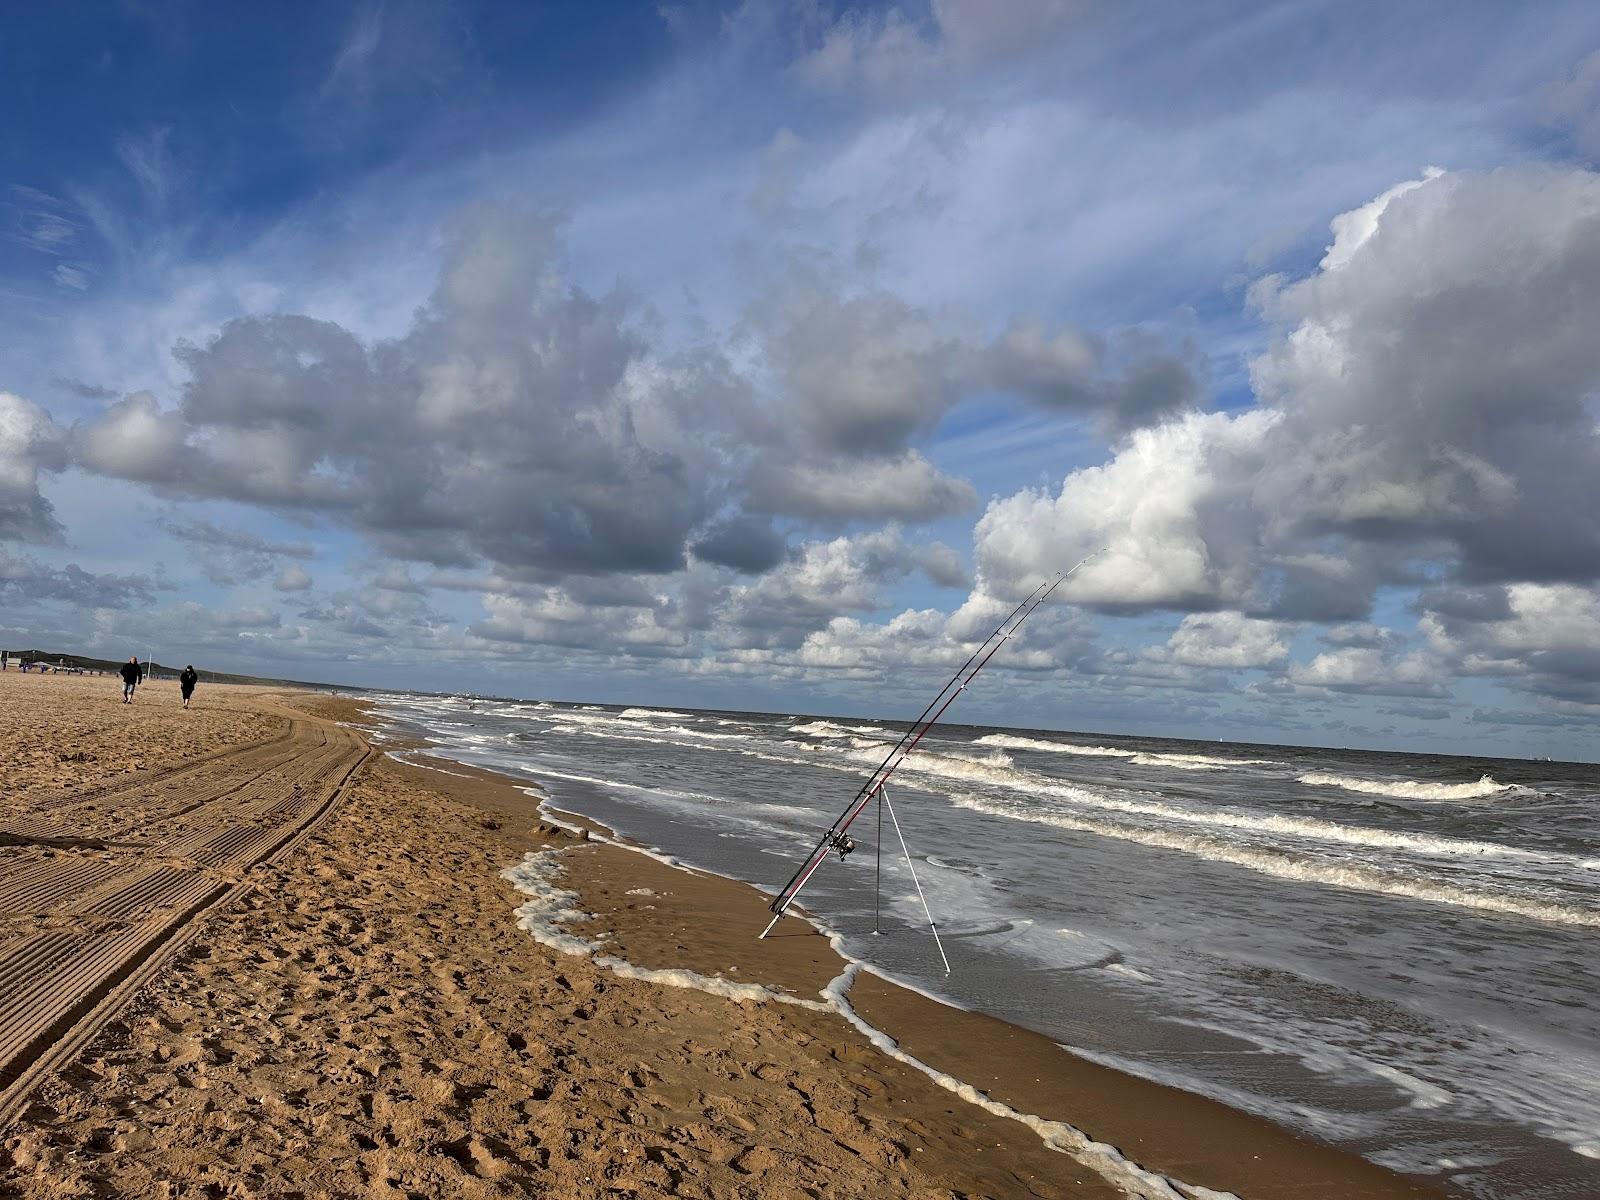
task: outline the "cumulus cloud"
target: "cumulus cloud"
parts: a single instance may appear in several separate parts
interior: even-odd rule
[[[866,519],[919,522],[960,514],[976,506],[977,496],[970,484],[942,473],[914,449],[896,457],[774,464],[758,472],[749,484],[749,503],[755,510],[795,516],[822,523],[837,523]]]
[[[1108,339],[1067,326],[1048,327],[1038,320],[1018,319],[992,339],[958,314],[929,311],[881,290],[852,291],[797,271],[752,306],[747,322],[773,386],[773,404],[746,435],[759,447],[744,485],[751,508],[825,524],[858,521],[925,522],[962,513],[977,502],[971,486],[940,471],[916,448],[966,396],[997,393],[1014,396],[1064,418],[1087,420],[1112,433],[1125,432],[1191,406],[1197,393],[1192,354],[1135,332]]]
[[[274,581],[273,586],[276,591],[289,593],[309,590],[314,585],[311,576],[297,563],[289,563],[282,570]]]
[[[1171,347],[1148,335],[1129,332],[1110,345],[1106,339],[1069,327],[1051,330],[1036,320],[1016,320],[988,346],[985,357],[988,379],[996,389],[1014,392],[1049,409],[1093,417],[1113,435],[1151,424],[1195,405],[1199,391],[1195,373],[1197,355],[1192,346]]]
[[[1172,661],[1185,666],[1231,669],[1264,668],[1280,664],[1288,658],[1288,625],[1278,622],[1252,619],[1236,613],[1187,614],[1168,640],[1167,647]]]
[[[470,625],[466,633],[474,639],[517,646],[536,645],[595,651],[611,657],[683,657],[691,652],[688,632],[670,621],[670,606],[645,605],[592,607],[577,600],[562,588],[550,587],[536,595],[491,593],[484,596],[485,618]]]
[[[775,566],[784,557],[786,546],[783,537],[772,526],[770,521],[747,517],[731,517],[714,523],[692,544],[691,549],[697,559],[717,565],[726,566],[745,573],[761,573]]]
[[[1600,444],[1588,399],[1600,380],[1600,347],[1586,330],[1600,314],[1600,177],[1584,170],[1532,167],[1434,177],[1408,190],[1392,189],[1375,226],[1337,266],[1290,285],[1268,284],[1255,292],[1264,312],[1286,331],[1252,367],[1258,397],[1286,414],[1259,500],[1305,531],[1327,530],[1362,540],[1416,544],[1439,538],[1460,575],[1480,579],[1593,579],[1600,571]]]
[[[794,556],[758,580],[730,588],[717,614],[720,636],[726,644],[794,647],[837,614],[871,612],[883,604],[883,587],[919,570],[941,583],[959,577],[959,562],[948,548],[936,543],[926,548],[909,543],[896,527],[883,530],[805,543]]]
[[[1291,665],[1286,677],[1297,685],[1339,692],[1390,696],[1441,697],[1446,695],[1442,665],[1420,652],[1397,654],[1370,647],[1346,647],[1320,653],[1307,663]]]
[[[764,575],[748,580],[701,556],[670,580],[652,581],[636,576],[570,576],[555,584],[498,577],[481,581],[485,616],[467,626],[467,635],[496,653],[515,647],[545,646],[590,651],[613,658],[674,658],[698,663],[703,670],[740,670],[761,662],[774,671],[802,669],[811,664],[799,649],[843,613],[869,614],[883,606],[890,587],[916,573],[938,586],[963,587],[968,582],[958,554],[940,542],[910,542],[898,528],[804,542]]]
[[[963,561],[945,546],[912,544],[898,528],[825,537],[870,521],[922,522],[961,514],[976,495],[921,452],[943,419],[968,396],[1002,394],[1096,425],[1116,438],[1109,461],[991,502],[974,530],[974,592],[936,633],[917,612],[897,619],[909,655],[963,645],[1039,580],[1107,546],[1064,590],[1066,598],[1111,613],[1186,613],[1162,650],[1070,661],[1140,685],[1206,687],[1220,670],[1281,670],[1286,686],[1332,693],[1440,697],[1445,663],[1555,696],[1588,696],[1588,660],[1572,646],[1515,649],[1534,586],[1585,596],[1600,573],[1600,446],[1591,399],[1600,383],[1600,345],[1585,332],[1600,315],[1600,179],[1586,171],[1527,168],[1485,174],[1428,172],[1335,219],[1328,252],[1305,279],[1264,279],[1250,294],[1273,336],[1250,370],[1257,404],[1227,412],[1200,412],[1192,352],[1136,333],[1111,338],[1019,317],[991,337],[961,315],[916,307],[889,293],[791,276],[752,307],[741,330],[748,356],[710,344],[668,351],[651,339],[647,315],[621,290],[592,296],[565,279],[551,222],[482,210],[457,229],[432,296],[403,337],[367,342],[334,323],[290,315],[243,318],[178,353],[189,377],[174,407],[135,393],[72,432],[81,464],[173,494],[325,514],[360,530],[380,552],[441,567],[435,578],[485,588],[485,614],[468,635],[483,645],[611,646],[625,654],[825,668],[857,651],[886,656],[890,641],[869,619],[908,576],[968,587]],[[40,411],[12,398],[0,442],[0,480],[27,503],[42,471],[66,465],[61,431]],[[283,547],[244,544],[197,522],[183,536],[229,579],[268,577],[281,592],[310,586]],[[1412,651],[1367,623],[1378,587],[1421,585],[1431,652]],[[373,640],[400,621],[424,639],[438,634],[427,612],[381,614],[347,597],[306,610],[305,621]],[[1297,621],[1339,622],[1309,662],[1289,663],[1289,634]],[[1068,661],[1040,642],[1040,661]]]
[[[714,363],[653,357],[627,325],[627,302],[619,293],[595,298],[565,283],[555,268],[553,226],[502,212],[481,212],[459,228],[435,294],[406,337],[369,346],[333,323],[285,314],[237,319],[206,344],[179,348],[191,375],[177,407],[165,410],[148,394],[131,395],[76,431],[79,455],[93,470],[154,485],[168,494],[223,498],[278,508],[320,510],[347,521],[409,557],[463,566],[477,559],[554,571],[671,570],[683,565],[685,540],[714,512],[729,434],[710,414],[728,398]]]
[[[792,280],[755,307],[751,318],[761,334],[764,352],[786,401],[781,415],[820,449],[851,454],[897,451],[912,438],[930,432],[963,392],[970,339],[963,330],[882,290],[847,296],[817,281]]]
[[[1280,332],[1251,368],[1258,406],[1238,413],[1187,414],[1129,437],[1107,464],[1072,472],[1057,492],[1027,491],[992,502],[976,531],[978,566],[988,585],[1013,594],[1103,544],[1112,548],[1069,585],[1071,598],[1107,609],[1237,610],[1261,616],[1350,621],[1367,616],[1377,586],[1418,582],[1417,562],[1430,562],[1456,582],[1590,580],[1600,576],[1600,444],[1590,399],[1600,384],[1600,343],[1589,332],[1600,317],[1600,177],[1583,170],[1529,167],[1482,174],[1436,174],[1400,186],[1334,223],[1335,239],[1320,268],[1301,281],[1267,280],[1253,290],[1254,301]]]
[[[357,639],[360,643],[353,652],[366,654],[376,642],[398,653],[407,648],[415,652],[436,644],[449,623],[435,611],[424,593],[376,587],[349,588],[311,603],[298,613],[300,620],[314,623],[311,627],[301,626],[321,639],[337,644],[339,639]]]
[[[1384,212],[1393,200],[1444,174],[1442,168],[1428,167],[1420,179],[1403,181],[1382,193],[1369,203],[1335,217],[1329,225],[1334,237],[1319,264],[1323,271],[1335,270],[1348,264],[1357,252],[1377,231]]]
[[[798,647],[781,661],[799,668],[862,678],[881,678],[884,671],[909,669],[926,671],[931,678],[947,674],[962,664],[994,628],[1003,612],[990,619],[975,620],[960,611],[948,615],[935,609],[907,609],[880,623],[852,616],[835,616],[807,634]],[[1105,659],[1098,651],[1095,634],[1085,619],[1069,610],[1056,608],[1042,610],[993,663],[994,670],[1035,672],[1071,669],[1094,675],[1104,669]]]
[[[1452,662],[1459,673],[1492,677],[1547,698],[1600,706],[1600,596],[1591,588],[1570,584],[1517,583],[1497,590],[1499,594],[1480,604],[1452,604],[1450,596],[1425,596],[1420,626],[1434,649]]]
[[[12,555],[0,550],[0,596],[13,611],[42,602],[60,602],[82,610],[105,609],[123,609],[152,602],[155,588],[147,577],[136,574],[89,573],[74,563],[58,569],[26,556]]]
[[[40,473],[65,469],[67,462],[65,433],[43,409],[16,395],[0,391],[0,540],[51,542],[60,540],[61,530],[52,506],[39,491]]]
[[[1056,411],[1117,426],[1152,418],[1193,393],[1192,376],[1158,347],[1022,322],[990,342],[960,318],[917,308],[882,290],[834,286],[796,272],[752,305],[740,333],[754,353],[736,370],[733,349],[711,341],[669,350],[649,335],[650,316],[621,289],[593,296],[565,279],[554,221],[493,208],[467,213],[453,232],[433,294],[403,337],[367,342],[334,322],[288,313],[237,318],[209,338],[176,347],[188,377],[171,407],[147,391],[128,395],[73,429],[77,460],[92,471],[149,485],[163,496],[231,500],[291,513],[317,513],[358,529],[384,554],[464,570],[487,564],[508,574],[674,573],[690,558],[758,572],[779,563],[792,524],[838,528],[864,522],[920,523],[958,515],[977,503],[972,486],[939,470],[919,449],[954,405],[971,395],[1008,390]]]
[[[1108,551],[1091,561],[1065,586],[1070,599],[1110,610],[1166,608],[1203,610],[1245,605],[1257,581],[1257,550],[1264,518],[1250,503],[1253,482],[1262,470],[1265,438],[1279,417],[1259,410],[1239,415],[1194,413],[1159,427],[1137,431],[1109,463],[1070,474],[1056,494],[1030,489],[990,503],[974,533],[980,573],[989,587],[1020,597],[1035,584],[1104,547]]]

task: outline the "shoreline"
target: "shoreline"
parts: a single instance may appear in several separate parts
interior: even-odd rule
[[[533,782],[427,755],[425,746],[373,737],[374,754],[339,806],[288,855],[251,869],[239,901],[216,914],[82,1050],[36,1089],[18,1119],[0,1132],[0,1195],[41,1198],[94,1193],[153,1198],[201,1188],[375,1195],[812,1197],[827,1196],[1112,1196],[1129,1194],[1016,1119],[1036,1112],[1121,1148],[1127,1159],[1191,1186],[1144,1195],[1201,1197],[1428,1196],[1442,1193],[1215,1103],[1086,1063],[1045,1038],[850,968],[849,1008],[896,1041],[901,1058],[873,1043],[819,995],[847,971],[825,934],[797,919],[758,943],[765,899],[748,885],[661,861],[644,850],[555,827]],[[502,876],[535,853],[562,867],[553,887],[578,893],[587,916],[564,928],[647,977],[611,970],[592,953],[558,954],[518,925],[522,896]],[[308,693],[274,694],[319,721],[362,727],[361,704]],[[650,973],[690,971],[735,982],[733,998],[651,981]],[[110,717],[108,743],[172,719],[143,710]],[[929,1069],[975,1085],[1014,1113],[985,1106],[929,1077]],[[803,1003],[769,1003],[747,997],[776,987]],[[250,705],[250,694],[216,689],[217,706]]]
[[[572,927],[581,939],[605,938],[603,951],[650,973],[686,969],[714,978],[729,977],[804,998],[820,995],[848,969],[854,974],[848,1004],[861,1019],[924,1068],[965,1085],[977,1095],[952,1095],[974,1110],[986,1100],[1006,1107],[1017,1134],[1048,1144],[1027,1122],[1058,1122],[1111,1147],[1131,1166],[1169,1178],[1181,1187],[1171,1195],[1233,1194],[1242,1197],[1440,1197],[1449,1195],[1432,1180],[1400,1174],[1221,1102],[1092,1062],[1047,1036],[958,1005],[839,954],[827,932],[799,907],[763,942],[755,937],[767,920],[766,897],[750,884],[677,861],[536,793],[547,794],[534,772],[525,779],[431,754],[425,745],[400,747],[414,769],[462,778],[468,773],[528,796],[544,819],[591,831],[590,858],[567,864],[567,880],[590,919]],[[667,919],[632,893],[641,886],[658,896],[671,891],[678,902]]]

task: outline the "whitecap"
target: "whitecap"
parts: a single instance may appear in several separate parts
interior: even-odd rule
[[[840,725],[824,720],[817,720],[805,724],[788,726],[788,731],[814,737],[848,737],[852,731]]]
[[[1268,876],[1494,912],[1562,924],[1600,928],[1600,911],[1560,902],[1482,888],[1474,888],[1319,855],[1299,854],[1249,846],[1204,834],[1137,826],[1090,816],[1003,804],[967,796],[953,798],[957,806],[990,815],[1105,836],[1140,844],[1182,852],[1198,858],[1240,866]]]
[[[1434,800],[1463,800],[1484,798],[1518,790],[1516,785],[1501,784],[1486,774],[1475,782],[1445,783],[1408,780],[1372,780],[1327,773],[1312,772],[1300,776],[1298,782],[1311,786],[1334,787],[1353,792],[1407,799]]]
[[[1049,741],[1006,734],[990,734],[976,739],[975,744],[1011,749],[1070,754],[1085,756],[1125,758],[1139,765],[1171,767],[1177,769],[1225,769],[1230,767],[1260,765],[1276,765],[1273,760],[1145,751],[1068,742]]]
[[[1074,743],[1056,742],[1003,734],[992,734],[977,738],[975,744],[993,746],[1002,748],[1109,757],[1132,758],[1134,751],[1101,746],[1093,746]]]

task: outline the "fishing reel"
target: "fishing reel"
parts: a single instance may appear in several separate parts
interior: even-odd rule
[[[826,840],[829,847],[837,851],[841,862],[856,848],[855,842],[847,835],[841,832],[835,832],[829,834]]]

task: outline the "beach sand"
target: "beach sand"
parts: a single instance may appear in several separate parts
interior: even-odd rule
[[[188,760],[226,746],[259,740],[282,730],[283,717],[262,711],[253,701],[260,689],[199,685],[193,709],[183,711],[176,681],[156,681],[138,689],[133,705],[123,705],[120,677],[22,673],[14,667],[0,674],[0,777],[6,802],[34,798],[63,787],[84,788],[179,760]]]
[[[835,1012],[724,997],[619,975],[590,959],[540,946],[513,915],[523,900],[500,872],[543,850],[594,919],[571,928],[641,968],[688,969],[812,999],[843,967],[825,939],[796,919],[758,943],[765,902],[751,889],[552,827],[525,791],[500,777],[443,762],[437,770],[372,756],[292,849],[238,872],[241,891],[216,910],[70,1062],[41,1081],[0,1138],[0,1195],[660,1196],[1109,1196],[1126,1194],[1091,1167],[1049,1148],[1030,1127],[972,1104],[874,1046]],[[1070,1122],[1152,1170],[1245,1197],[1378,1197],[1435,1195],[1430,1189],[1212,1103],[1096,1067],[1023,1030],[947,1007],[862,974],[851,993],[856,1009],[913,1054],[1019,1110]],[[126,767],[134,750],[163,737],[174,758],[282,734],[271,699],[254,690],[208,688],[189,728],[149,705],[74,716],[71,736],[97,759],[55,768],[58,785],[78,767],[87,787]],[[9,679],[0,684],[0,754],[48,752],[52,718],[41,709],[14,727],[5,714],[38,698]],[[324,718],[354,718],[352,703],[307,695],[289,701]]]

